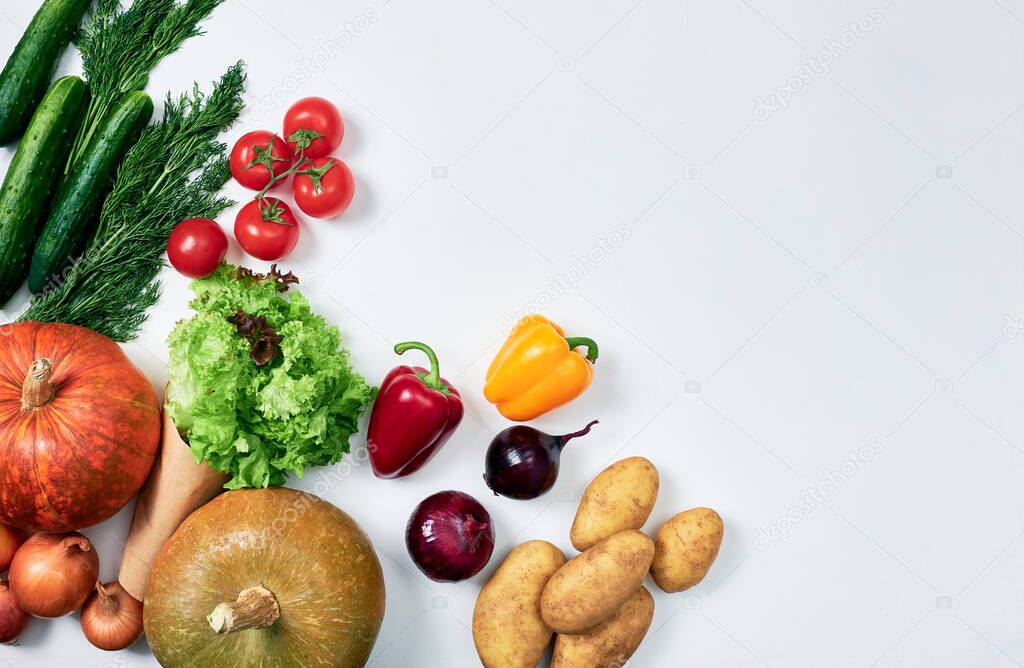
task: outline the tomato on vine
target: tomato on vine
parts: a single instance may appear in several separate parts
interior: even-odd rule
[[[293,154],[298,155],[305,146],[304,157],[309,158],[325,157],[341,145],[344,134],[344,123],[338,108],[328,100],[318,97],[309,97],[300,100],[293,104],[286,113],[284,121],[284,135]]]
[[[278,261],[292,251],[297,243],[300,233],[299,224],[287,204],[276,198],[268,197],[261,199],[255,199],[243,207],[237,216],[234,228],[235,237],[244,251],[257,259],[268,261]]]
[[[234,146],[230,156],[230,170],[235,180],[245,188],[258,191],[264,189],[273,181],[292,167],[294,161],[294,157],[290,147],[284,140],[269,131],[259,130],[245,134]]]
[[[236,145],[231,158],[231,171],[241,184],[259,191],[255,198],[241,209],[235,221],[234,233],[242,249],[251,256],[266,261],[277,261],[292,251],[297,243],[300,232],[298,222],[288,206],[278,198],[267,196],[269,191],[294,174],[296,178],[294,193],[297,205],[310,216],[324,218],[336,216],[348,207],[354,195],[354,180],[350,170],[342,161],[325,157],[341,144],[344,133],[344,123],[336,106],[321,98],[306,98],[293,105],[287,112],[284,125],[286,141],[266,131],[248,133]]]
[[[305,169],[297,172],[293,184],[293,191],[296,203],[303,212],[314,218],[324,219],[336,217],[345,211],[353,200],[355,189],[354,177],[346,164],[336,158],[321,158],[309,160]]]

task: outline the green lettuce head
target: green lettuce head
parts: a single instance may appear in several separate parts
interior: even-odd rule
[[[194,318],[178,323],[169,337],[170,360],[166,410],[188,443],[197,462],[204,461],[218,471],[232,475],[228,489],[284,485],[288,472],[301,477],[306,467],[336,464],[349,449],[349,439],[376,392],[350,365],[348,352],[341,347],[340,331],[312,312],[304,295],[288,289],[295,276],[279,274],[275,269],[265,276],[223,263],[213,276],[192,282]]]

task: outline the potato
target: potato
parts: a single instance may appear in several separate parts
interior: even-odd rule
[[[650,461],[642,457],[630,457],[614,463],[605,469],[594,478],[585,490],[570,532],[571,543],[580,551],[585,551],[607,537],[624,530],[642,528],[654,506],[659,488],[659,478],[657,470]]]
[[[609,619],[583,634],[571,635],[559,634],[556,639],[551,668],[574,668],[624,666],[640,645],[650,626],[654,612],[654,599],[648,590],[641,586]]]
[[[473,617],[473,638],[480,659],[485,668],[534,668],[541,661],[553,634],[540,615],[540,596],[550,577],[566,563],[566,558],[560,549],[548,542],[538,540],[523,543],[512,551],[483,588],[477,600]]]
[[[640,531],[627,530],[613,535],[566,563],[549,580],[541,596],[541,614],[548,626],[558,633],[580,633],[605,621],[639,589],[650,567],[654,554],[654,542]]]
[[[699,507],[679,513],[666,522],[657,533],[655,554],[650,573],[656,583],[663,591],[671,593],[683,591],[697,584],[704,578],[717,556],[723,539],[724,527],[722,519],[715,510]]]

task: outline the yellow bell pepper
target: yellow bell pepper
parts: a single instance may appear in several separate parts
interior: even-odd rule
[[[493,361],[487,373],[484,395],[489,402],[496,405],[500,413],[510,420],[519,421],[531,420],[580,396],[590,385],[593,379],[593,364],[598,356],[598,345],[591,339],[583,337],[566,337],[563,328],[540,315],[530,315],[523,318],[515,327]],[[577,347],[587,347],[586,356],[576,351]]]

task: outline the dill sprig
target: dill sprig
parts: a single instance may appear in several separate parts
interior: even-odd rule
[[[175,99],[168,95],[161,121],[147,128],[119,168],[112,192],[103,205],[98,230],[85,251],[60,283],[36,297],[20,319],[78,324],[122,342],[136,338],[149,310],[159,299],[158,273],[164,265],[162,257],[169,235],[179,221],[194,217],[215,217],[234,203],[218,194],[230,175],[225,145],[217,140],[218,134],[236,120],[243,108],[244,66],[240,61],[226,72],[207,97],[198,86]]]
[[[84,73],[92,96],[82,128],[76,138],[67,169],[69,173],[101,121],[121,96],[129,92],[145,90],[150,74],[165,57],[177,51],[187,39],[203,34],[199,26],[223,0],[188,0],[181,5],[174,0],[135,0],[129,9],[122,9],[120,0],[98,0],[97,4],[83,25],[75,42],[82,57]]]

